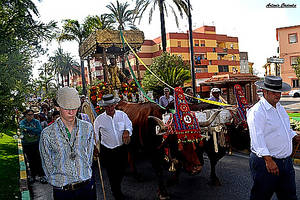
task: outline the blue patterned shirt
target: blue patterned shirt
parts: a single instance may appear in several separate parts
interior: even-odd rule
[[[76,118],[76,126],[72,129],[71,135],[70,142],[68,142],[66,128],[59,117],[54,123],[44,129],[42,132],[39,145],[42,163],[43,168],[48,181],[52,186],[61,187],[72,183],[81,182],[85,180],[90,179],[92,175],[92,169],[91,169],[94,145],[94,132],[92,124],[90,123]],[[76,158],[72,159],[71,157],[72,148]]]

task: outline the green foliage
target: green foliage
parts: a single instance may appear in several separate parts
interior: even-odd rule
[[[298,57],[297,60],[297,64],[296,65],[292,65],[293,68],[298,79],[300,79],[300,57]]]
[[[0,131],[11,125],[15,125],[14,115],[16,114],[16,110],[23,110],[22,102],[24,102],[30,88],[30,77],[32,73],[32,59],[45,52],[41,45],[42,41],[50,41],[55,35],[56,22],[51,21],[48,25],[34,19],[33,16],[38,16],[38,11],[33,2],[29,0],[19,1],[20,0],[15,1],[3,0],[0,4],[0,86]]]
[[[165,52],[161,56],[154,58],[153,63],[150,67],[149,67],[152,72],[164,81],[173,87],[182,86],[183,86],[183,83],[191,78],[190,74],[189,67],[183,60],[180,56],[170,54]],[[161,92],[165,86],[153,75],[148,71],[146,71],[142,83],[145,89],[154,91],[156,94]]]
[[[0,133],[0,135],[3,134],[0,138],[0,199],[20,199],[19,184],[19,173],[18,152],[17,143],[15,139],[13,139],[13,135],[16,133],[8,130],[7,133]]]
[[[70,74],[74,74],[79,75],[80,73],[79,67],[79,63],[74,60],[70,53],[65,53],[62,48],[58,48],[55,52],[55,55],[49,58],[49,62],[47,63],[51,69],[51,71],[52,71],[56,72],[54,73],[61,76],[61,86],[64,86],[64,77],[67,77],[67,83],[69,87],[69,80]]]
[[[125,30],[126,27],[128,27],[131,29],[136,30],[137,28],[134,24],[135,19],[136,15],[134,15],[134,10],[130,10],[129,8],[130,4],[127,3],[129,2],[121,3],[117,0],[115,5],[113,2],[106,6],[110,11],[111,12],[108,16],[115,25],[116,23],[118,31],[119,30]]]
[[[148,7],[151,7],[149,11],[149,24],[152,20],[153,13],[157,7],[159,8],[160,12],[164,12],[168,18],[168,11],[167,7],[170,9],[175,19],[175,21],[178,28],[179,24],[179,23],[177,14],[173,6],[170,5],[171,1],[174,4],[178,12],[182,19],[184,12],[187,16],[188,12],[188,6],[186,1],[184,0],[162,0],[164,1],[158,0],[136,0],[135,14],[139,17],[136,18],[139,19],[139,23],[141,19],[141,18]]]

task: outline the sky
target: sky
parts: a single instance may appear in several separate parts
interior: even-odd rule
[[[239,51],[248,52],[248,60],[254,63],[254,68],[262,77],[264,69],[261,67],[265,64],[268,57],[277,56],[277,48],[279,45],[276,39],[276,28],[289,26],[300,25],[300,0],[225,0],[190,0],[192,7],[192,19],[193,29],[206,25],[215,25],[217,34],[225,34],[229,36],[238,37],[239,43]],[[89,15],[99,15],[110,12],[105,6],[117,0],[86,0],[82,1],[76,0],[33,0],[37,7],[40,13],[39,20],[46,22],[53,20],[57,21],[60,27],[63,19],[75,19],[82,23],[85,17]],[[153,39],[160,36],[160,22],[158,9],[156,9],[153,15],[152,22],[149,24],[147,15],[144,16],[138,28],[143,31],[146,39]],[[188,29],[188,21],[186,16],[179,20],[179,29],[176,25],[171,11],[165,19],[167,32],[186,32]],[[63,42],[61,47],[79,60],[78,51],[78,44],[75,42]],[[297,8],[267,8],[267,4],[281,4],[295,4]],[[44,56],[35,61],[34,77],[37,78],[37,68],[43,63],[47,61],[47,56]],[[55,41],[46,45],[49,50],[49,56],[53,55],[59,44]],[[133,9],[135,0],[126,0]],[[118,0],[121,2],[127,2],[124,0]],[[173,2],[170,0],[164,0],[167,2]]]

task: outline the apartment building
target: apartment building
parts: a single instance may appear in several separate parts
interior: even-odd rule
[[[200,83],[214,75],[218,74],[233,73],[240,73],[240,54],[239,50],[238,37],[233,37],[221,34],[216,34],[216,26],[204,26],[193,30],[194,57],[196,84],[198,88]],[[167,43],[167,52],[181,56],[186,62],[190,62],[189,41],[189,37],[188,32],[184,33],[166,33]],[[152,59],[162,54],[161,38],[159,37],[152,40],[146,40],[138,54],[147,66],[152,64]],[[137,67],[135,59],[132,55],[130,59],[131,64],[136,72]],[[145,69],[139,62],[139,66],[142,76],[144,73]]]
[[[279,43],[279,57],[284,59],[284,63],[282,65],[281,63],[280,73],[283,80],[283,81],[288,83],[294,88],[299,88],[299,79],[297,78],[293,68],[291,67],[296,64],[297,64],[297,58],[300,57],[300,47],[299,43],[300,29],[300,25],[297,25],[293,26],[276,28],[276,38]]]

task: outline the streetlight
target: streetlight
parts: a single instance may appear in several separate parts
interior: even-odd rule
[[[196,97],[196,91],[195,78],[194,61],[194,53],[193,44],[192,27],[192,20],[190,4],[190,0],[187,0],[188,6],[188,17],[189,29],[189,33],[190,49],[190,57],[191,69],[192,85],[193,92],[193,96]]]

